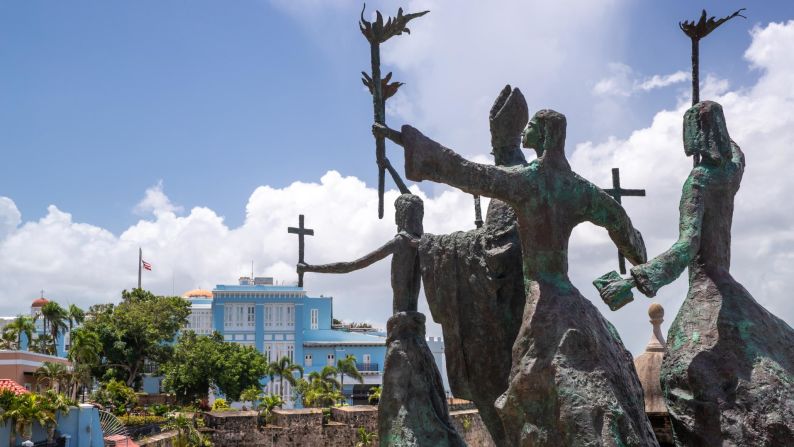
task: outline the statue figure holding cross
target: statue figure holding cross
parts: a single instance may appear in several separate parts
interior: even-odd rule
[[[521,328],[513,346],[512,366],[507,389],[495,403],[505,430],[505,446],[613,445],[652,446],[657,444],[645,412],[642,389],[633,366],[631,354],[626,350],[615,330],[588,300],[584,299],[568,278],[567,245],[572,229],[585,220],[606,228],[615,243],[633,264],[645,261],[645,248],[641,237],[620,205],[605,192],[572,171],[564,153],[566,122],[564,115],[551,110],[541,110],[531,119],[523,135],[523,147],[534,148],[539,158],[527,164],[507,167],[472,163],[407,125],[399,132],[378,124],[373,125],[373,133],[387,137],[404,148],[406,178],[417,181],[430,180],[447,184],[472,194],[479,194],[498,199],[512,206],[517,218],[522,255],[526,301]]]
[[[416,311],[421,281],[420,260],[417,247],[423,232],[423,201],[418,196],[411,194],[402,194],[395,200],[397,235],[377,249],[354,261],[315,265],[300,262],[297,268],[300,276],[305,272],[330,273],[347,273],[364,268],[386,257],[391,255],[391,282],[393,294],[393,315],[387,323],[387,351],[384,364],[383,388],[379,404],[378,433],[382,445],[461,447],[465,445],[451,424],[442,380],[431,352],[425,341],[425,315]]]

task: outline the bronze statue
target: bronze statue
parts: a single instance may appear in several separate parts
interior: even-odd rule
[[[416,311],[421,280],[419,258],[417,247],[422,232],[423,202],[417,195],[402,194],[395,201],[398,234],[383,246],[355,261],[320,265],[298,264],[298,272],[346,273],[361,269],[391,255],[391,282],[393,294],[393,315],[387,323],[387,350],[384,363],[383,387],[379,404],[378,433],[381,445],[392,445],[426,447],[440,446],[461,447],[465,445],[451,424],[441,376],[425,339],[425,315]]]
[[[539,158],[523,166],[490,166],[471,162],[405,124],[400,133],[379,124],[373,125],[373,132],[404,146],[406,178],[417,181],[430,180],[448,184],[467,192],[499,199],[512,206],[517,216],[522,252],[526,301],[522,326],[514,345],[509,387],[496,403],[506,431],[506,445],[545,446],[598,444],[657,445],[643,408],[642,390],[628,352],[614,329],[571,283],[568,277],[567,246],[572,229],[581,222],[588,221],[608,229],[610,236],[628,260],[635,264],[645,262],[645,249],[640,233],[634,229],[623,208],[605,192],[572,171],[564,154],[566,123],[564,115],[550,110],[541,110],[529,122],[523,137],[524,147],[535,149]]]
[[[701,161],[692,170],[684,185],[680,205],[679,239],[671,248],[646,263],[632,267],[630,278],[622,279],[614,271],[596,282],[603,299],[612,306],[628,301],[633,287],[650,297],[689,268],[689,292],[668,333],[668,349],[662,365],[661,379],[677,445],[791,445],[794,435],[794,329],[767,311],[730,274],[730,247],[734,197],[739,188],[745,166],[744,153],[730,138],[721,106],[715,102],[703,101],[694,106],[685,113],[683,131],[684,149],[687,156],[699,155]]]

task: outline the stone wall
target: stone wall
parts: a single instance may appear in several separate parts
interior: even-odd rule
[[[273,423],[259,427],[256,412],[235,411],[203,413],[206,428],[204,434],[210,436],[215,446],[234,447],[295,447],[306,446],[347,447],[354,446],[358,440],[358,428],[363,427],[367,432],[377,432],[377,407],[367,405],[332,408],[329,420],[323,425],[323,410],[318,408],[287,410],[274,410]],[[452,423],[470,447],[490,447],[494,446],[476,409],[451,412]],[[170,447],[157,445],[151,447]]]
[[[136,441],[136,444],[140,447],[174,447],[176,439],[178,435],[178,431],[168,431],[155,435]]]

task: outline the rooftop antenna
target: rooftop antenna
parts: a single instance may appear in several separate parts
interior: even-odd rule
[[[251,264],[251,278],[253,281],[254,275],[254,262],[252,259]]]

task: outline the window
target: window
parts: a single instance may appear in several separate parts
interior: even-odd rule
[[[240,304],[232,303],[224,304],[224,323],[225,329],[253,329],[255,326],[255,305],[247,303]]]
[[[251,328],[255,327],[255,306],[253,305],[248,305],[247,308],[247,325],[250,329]]]
[[[311,309],[311,329],[318,329],[319,323],[319,309]]]
[[[268,343],[264,344],[264,354],[267,360],[268,361],[272,361],[272,345],[273,344]]]
[[[286,306],[287,320],[287,326],[290,327],[294,327],[294,310],[293,306]]]
[[[272,327],[273,315],[273,306],[271,305],[265,305],[265,327]]]
[[[304,366],[307,367],[311,367],[313,358],[312,359],[312,354],[305,354],[304,361]]]
[[[328,354],[327,357],[327,365],[332,366],[334,366],[335,356],[334,354]]]
[[[367,364],[371,363],[371,358],[370,354],[364,354],[363,357],[362,363]]]

